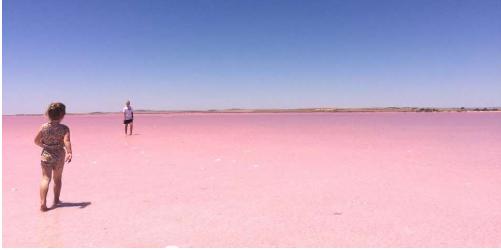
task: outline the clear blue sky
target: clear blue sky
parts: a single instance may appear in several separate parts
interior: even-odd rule
[[[42,113],[49,102],[59,100],[67,104],[69,112],[120,111],[125,100],[130,98],[134,108],[157,109],[277,108],[316,107],[435,106],[501,106],[501,0],[454,1],[438,0],[403,0],[387,1],[379,0],[309,1],[275,0],[180,1],[158,0],[73,0],[47,1],[3,0],[3,113]]]

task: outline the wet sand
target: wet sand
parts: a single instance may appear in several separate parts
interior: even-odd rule
[[[180,114],[136,114],[134,136],[124,136],[120,115],[82,115],[66,117],[64,123],[71,127],[74,161],[65,167],[61,198],[66,204],[42,214],[39,210],[40,149],[33,144],[34,134],[45,118],[38,116],[3,116],[3,247],[163,247],[168,246],[191,247],[501,247],[501,113],[389,113]]]

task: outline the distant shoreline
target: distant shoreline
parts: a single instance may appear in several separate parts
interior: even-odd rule
[[[466,108],[444,108],[422,107],[385,107],[383,108],[307,108],[285,109],[221,109],[199,110],[155,110],[139,109],[134,112],[138,114],[162,114],[185,113],[340,113],[363,112],[501,112],[501,107]],[[89,112],[87,113],[68,113],[68,115],[90,115],[113,114],[121,114],[121,112]],[[14,114],[12,115],[3,115],[6,116],[38,116],[43,114]]]

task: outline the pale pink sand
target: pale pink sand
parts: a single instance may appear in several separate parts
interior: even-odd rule
[[[62,207],[43,213],[39,212],[38,184],[41,173],[39,165],[40,150],[32,143],[36,130],[43,121],[43,117],[3,116],[3,247],[138,247],[163,247],[167,246],[194,247],[495,247],[501,247],[501,113],[313,113],[309,114],[204,114],[136,115],[134,136],[124,137],[120,115],[67,116],[64,122],[71,127],[74,155],[74,161],[65,167],[62,200],[68,202],[92,202],[86,207]]]

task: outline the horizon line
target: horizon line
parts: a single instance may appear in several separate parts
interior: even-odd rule
[[[147,109],[141,108],[133,111],[139,113],[292,113],[296,112],[300,113],[315,112],[386,112],[390,111],[397,112],[435,112],[458,111],[501,111],[501,106],[495,106],[487,107],[483,106],[469,107],[444,107],[422,106],[388,106],[386,107],[363,107],[359,108],[351,107],[347,108],[337,107],[326,107],[292,108],[237,108],[215,109],[181,109],[177,110]],[[69,115],[81,115],[104,114],[117,114],[123,112],[117,111],[92,111],[90,112],[76,112],[66,113]],[[2,113],[3,116],[28,116],[45,115],[42,113],[24,113],[6,114]]]

